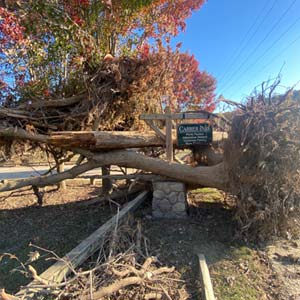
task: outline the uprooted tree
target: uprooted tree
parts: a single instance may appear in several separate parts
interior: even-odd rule
[[[0,186],[0,191],[8,191],[27,186],[40,187],[57,183],[69,178],[73,178],[91,169],[102,166],[115,165],[140,169],[184,182],[192,186],[203,186],[214,187],[228,191],[237,196],[237,218],[243,232],[259,237],[289,233],[298,234],[300,197],[299,185],[300,173],[298,169],[299,155],[299,101],[290,98],[290,92],[280,97],[273,97],[274,85],[264,88],[262,93],[248,99],[247,103],[237,105],[228,138],[223,148],[223,159],[213,152],[214,146],[206,150],[205,155],[215,157],[208,166],[195,167],[167,162],[155,157],[155,153],[144,149],[163,146],[165,141],[151,133],[147,134],[142,131],[144,125],[137,119],[140,113],[162,111],[162,107],[167,104],[175,111],[182,109],[200,109],[213,110],[214,79],[206,73],[198,71],[198,65],[194,57],[179,52],[179,46],[173,51],[168,45],[169,39],[184,27],[184,21],[192,11],[201,7],[203,1],[112,1],[75,1],[39,1],[13,4],[7,3],[1,8],[0,31],[3,46],[1,57],[6,63],[5,75],[1,84],[0,133],[3,150],[6,154],[22,152],[25,142],[52,154],[58,164],[67,161],[75,153],[81,156],[78,165],[67,171],[58,174],[20,180],[4,181]],[[4,81],[8,78],[14,78],[15,85],[9,85]],[[18,30],[11,30],[12,25]],[[156,41],[149,45],[151,39]]]
[[[253,234],[262,238],[274,234],[298,234],[300,198],[299,182],[300,178],[299,166],[300,102],[290,99],[290,93],[281,97],[271,98],[261,95],[255,98],[250,98],[246,104],[239,104],[232,122],[228,138],[225,143],[224,149],[223,162],[210,166],[192,167],[175,163],[166,162],[158,158],[150,157],[129,148],[140,148],[162,146],[163,142],[154,133],[124,132],[65,132],[43,135],[16,128],[4,128],[0,130],[0,135],[3,143],[14,141],[26,140],[39,145],[47,145],[61,148],[78,153],[87,158],[87,162],[82,163],[63,173],[41,177],[3,182],[0,186],[0,191],[12,190],[30,185],[35,186],[42,186],[54,184],[66,179],[75,177],[91,169],[112,164],[127,167],[140,169],[185,182],[193,186],[205,186],[214,187],[228,191],[237,196],[237,217],[243,232]]]
[[[70,147],[60,148],[60,143],[65,144],[66,140],[54,144],[39,140],[54,132],[66,131],[133,130],[142,129],[145,125],[138,120],[139,113],[160,112],[167,103],[174,111],[182,109],[206,109],[210,111],[214,109],[214,97],[215,81],[208,73],[199,71],[197,62],[193,56],[179,51],[180,44],[173,50],[170,46],[170,38],[185,28],[185,19],[195,10],[200,8],[204,1],[160,1],[79,1],[42,1],[13,3],[6,0],[0,9],[1,19],[0,24],[1,58],[6,64],[3,70],[2,95],[0,112],[2,135],[6,136],[4,154],[23,152],[23,148],[16,145],[15,139],[24,129],[38,145],[43,144],[42,148],[55,158],[57,164],[66,161],[71,156],[66,152]],[[125,148],[151,146],[151,142],[133,145],[135,141]],[[87,139],[91,136],[87,134],[84,138],[88,145],[94,142]],[[115,143],[106,148],[122,148]],[[156,139],[154,146],[162,145],[162,141]],[[16,84],[10,85],[6,84],[10,79]],[[116,141],[116,135],[109,142]]]

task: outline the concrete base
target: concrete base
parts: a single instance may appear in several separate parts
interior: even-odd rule
[[[152,214],[153,218],[158,218],[181,219],[187,217],[187,212],[186,189],[185,184],[178,182],[154,182],[153,185],[153,193],[152,210]]]

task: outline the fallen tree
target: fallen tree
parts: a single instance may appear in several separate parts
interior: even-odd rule
[[[60,181],[73,178],[85,172],[99,167],[113,164],[119,166],[145,170],[148,171],[195,186],[202,186],[213,187],[221,189],[226,189],[227,181],[226,173],[224,168],[224,164],[221,163],[217,165],[209,167],[200,167],[194,168],[189,166],[176,163],[170,163],[157,158],[149,157],[134,151],[127,150],[111,151],[104,153],[95,153],[77,150],[82,154],[83,154],[88,158],[88,162],[82,164],[74,167],[64,172],[57,174],[45,176],[40,176],[31,178],[14,180],[4,180],[0,185],[0,192],[13,190],[27,186],[34,186],[43,187],[43,186],[56,184]]]
[[[291,100],[289,92],[279,97],[272,96],[277,83],[263,90],[263,92],[251,98],[244,104],[237,104],[228,138],[225,143],[224,152],[215,153],[213,148],[204,148],[194,149],[195,156],[199,156],[199,160],[210,166],[194,167],[176,163],[169,163],[158,158],[161,153],[152,148],[165,146],[164,140],[153,133],[128,131],[111,132],[103,131],[59,131],[51,132],[50,127],[42,134],[41,126],[32,128],[28,126],[28,119],[23,125],[21,115],[28,116],[28,111],[17,109],[6,110],[6,118],[0,120],[1,127],[0,131],[1,143],[5,145],[19,141],[29,141],[34,145],[45,145],[53,151],[61,151],[58,163],[67,160],[65,153],[69,151],[80,154],[81,158],[76,166],[70,170],[58,174],[28,179],[3,181],[0,186],[0,191],[9,191],[26,186],[40,187],[52,184],[56,184],[63,180],[75,177],[94,168],[114,165],[142,170],[174,180],[182,181],[193,187],[202,186],[213,187],[228,191],[236,196],[237,202],[236,217],[240,225],[241,230],[247,237],[258,238],[269,237],[273,235],[298,235],[300,224],[297,214],[300,206],[300,192],[299,188],[300,176],[298,169],[299,157],[299,151],[300,105],[298,100]],[[224,144],[223,134],[213,136],[216,143]],[[37,109],[33,114],[41,114],[41,110]],[[20,120],[20,126],[12,126],[18,122]],[[82,163],[86,158],[87,162]],[[135,150],[126,150],[130,148]]]
[[[94,151],[103,150],[120,149],[135,148],[152,147],[165,146],[165,142],[153,132],[125,131],[85,131],[55,132],[48,135],[44,135],[32,133],[20,128],[7,128],[1,129],[0,127],[0,136],[7,139],[24,140],[28,140],[34,142],[44,143],[50,145],[66,149],[79,148],[86,149]],[[223,132],[214,132],[213,139],[214,144],[224,141],[227,137],[227,133]],[[177,143],[175,130],[173,130],[173,142],[175,146]]]
[[[149,57],[117,57],[101,60],[93,70],[87,70],[83,81],[78,82],[80,88],[63,94],[54,94],[50,96],[42,96],[32,97],[25,93],[19,100],[5,98],[0,108],[0,146],[5,158],[9,158],[11,154],[20,157],[27,148],[33,149],[36,147],[46,152],[48,156],[53,157],[57,166],[68,161],[71,156],[67,153],[75,152],[79,149],[89,150],[93,152],[133,148],[161,147],[165,145],[165,141],[153,133],[145,133],[146,124],[138,118],[141,113],[150,113],[161,112],[163,103],[161,96],[167,93],[173,95],[169,89],[169,64],[162,68],[161,59],[156,55]],[[42,181],[54,183],[77,175],[78,167],[73,175],[69,173],[47,179],[43,177]],[[224,134],[215,134],[213,140],[217,143],[224,139]],[[9,190],[25,185],[25,182],[14,184],[10,181]],[[33,182],[33,186],[42,186],[38,180]],[[206,82],[209,86],[213,86],[213,81]],[[158,156],[162,151],[156,152],[153,156]],[[131,166],[137,165],[133,158]],[[209,93],[205,92],[206,96],[210,95],[210,90],[207,86]],[[173,139],[176,147],[176,139],[175,134]],[[29,140],[28,147],[23,147]],[[83,153],[79,161],[84,159]],[[111,160],[108,164],[116,164]],[[140,155],[138,159],[145,160]],[[99,163],[95,165],[106,167]],[[153,167],[152,172],[156,173]],[[162,128],[164,124],[160,124]]]
[[[153,146],[158,144],[162,146],[164,142],[153,134],[138,137],[135,133],[81,132],[75,133],[66,132],[41,135],[20,129],[2,129],[0,135],[14,140],[18,139],[31,141],[35,143],[47,143],[72,150],[88,160],[63,173],[41,177],[18,180],[10,180],[2,182],[0,186],[0,191],[9,191],[26,186],[40,187],[56,183],[69,178],[73,178],[89,170],[102,166],[115,165],[143,170],[172,179],[184,182],[192,186],[202,186],[213,187],[229,191],[237,196],[237,208],[236,217],[240,225],[241,230],[248,238],[250,233],[253,238],[264,238],[274,235],[292,235],[297,234],[299,227],[299,220],[297,216],[300,206],[299,173],[298,169],[299,155],[299,123],[300,107],[298,101],[290,101],[288,94],[280,98],[269,98],[261,96],[255,99],[251,99],[245,105],[239,104],[239,110],[233,120],[232,129],[226,142],[223,162],[205,167],[192,167],[176,163],[169,163],[160,159],[148,156],[133,150],[110,150],[117,145],[121,148]]]

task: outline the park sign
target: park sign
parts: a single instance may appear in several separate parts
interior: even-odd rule
[[[211,143],[212,141],[212,127],[207,123],[196,123],[190,124],[192,123],[188,124],[179,124],[177,127],[177,143],[179,147],[198,145],[207,145]]]

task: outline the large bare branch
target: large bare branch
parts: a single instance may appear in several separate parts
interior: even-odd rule
[[[88,95],[84,94],[79,94],[81,95],[76,95],[71,97],[58,99],[51,100],[45,101],[44,99],[38,100],[40,101],[33,102],[29,104],[25,104],[18,106],[18,109],[22,109],[27,108],[31,109],[40,108],[56,108],[68,106],[71,106],[75,104],[88,97]]]
[[[49,185],[53,185],[67,179],[73,179],[79,175],[97,167],[101,166],[101,164],[95,161],[91,160],[79,166],[76,166],[64,172],[47,176],[40,176],[23,179],[9,180],[3,180],[0,184],[0,192],[9,191],[21,188],[27,186],[34,186],[41,187]]]
[[[10,108],[0,107],[0,117],[10,117],[18,119],[32,120],[36,121],[40,120],[38,118],[34,117],[31,116],[30,112],[23,110],[16,109]]]
[[[198,167],[194,168],[189,166],[176,163],[171,163],[155,158],[148,157],[131,150],[118,150],[94,155],[92,159],[104,165],[114,164],[120,166],[145,170],[145,171],[149,171],[155,174],[164,176],[193,185],[212,187],[222,189],[226,189],[227,183],[227,176],[223,162],[214,166],[204,167]]]
[[[47,136],[45,135],[33,134],[23,129],[19,128],[10,128],[12,127],[8,128],[0,129],[0,137],[15,139],[20,140],[27,140],[35,142],[43,143],[47,143]]]
[[[64,172],[48,176],[35,177],[26,179],[10,180],[4,180],[0,186],[0,192],[14,190],[23,187],[32,185],[35,186],[43,186],[56,184],[61,181],[74,178],[79,175],[89,170],[102,166],[111,165],[115,165],[149,171],[159,175],[165,176],[195,186],[202,186],[213,187],[221,189],[226,189],[227,183],[227,177],[223,163],[209,167],[201,167],[193,168],[189,166],[175,163],[171,163],[155,158],[148,157],[130,150],[119,150],[98,154],[94,154],[91,160],[79,166],[76,166]]]

